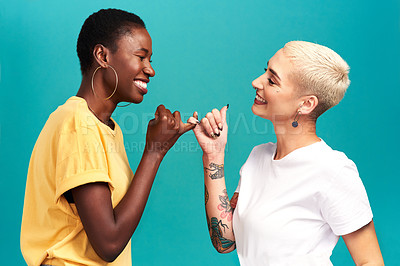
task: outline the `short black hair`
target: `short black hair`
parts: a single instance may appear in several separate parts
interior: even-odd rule
[[[142,19],[138,16],[132,13],[117,9],[102,9],[97,12],[89,16],[85,21],[80,31],[77,43],[77,52],[80,62],[81,71],[83,75],[89,70],[93,63],[93,49],[97,44],[101,44],[109,49],[113,52],[117,51],[118,48],[116,42],[123,36],[131,33],[132,27],[141,28],[146,28]]]

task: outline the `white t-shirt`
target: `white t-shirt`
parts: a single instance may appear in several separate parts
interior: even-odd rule
[[[263,144],[255,147],[240,171],[241,176],[238,188],[239,196],[233,219],[233,225],[238,255],[241,265],[290,265],[319,266],[332,265],[330,257],[340,235],[344,235],[355,231],[372,221],[372,213],[366,192],[355,165],[344,153],[332,150],[325,142],[321,141],[296,150],[279,160],[274,160],[276,144],[272,143]]]

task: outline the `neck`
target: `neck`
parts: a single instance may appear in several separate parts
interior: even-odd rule
[[[296,149],[301,148],[320,141],[320,138],[316,135],[316,131],[315,122],[309,121],[305,122],[299,124],[298,128],[293,128],[290,123],[287,125],[274,125],[275,132],[277,139],[277,148],[274,160],[275,159],[277,160],[281,159]]]
[[[113,128],[113,124],[110,118],[112,114],[116,107],[116,103],[113,102],[112,99],[104,100],[105,97],[101,98],[100,94],[96,91],[96,96],[93,92],[91,86],[91,78],[86,75],[82,79],[80,87],[76,95],[77,96],[85,99],[88,105],[89,109],[100,121],[109,126]],[[99,89],[99,92],[103,91],[103,88],[96,88]]]

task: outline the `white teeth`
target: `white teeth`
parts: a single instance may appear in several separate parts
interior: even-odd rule
[[[146,89],[147,87],[147,83],[140,80],[134,80],[134,83],[139,87]]]
[[[260,95],[256,94],[256,99],[261,102],[266,103],[267,103],[267,101],[259,96]]]

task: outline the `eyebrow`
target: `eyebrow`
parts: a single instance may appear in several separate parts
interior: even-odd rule
[[[276,76],[279,80],[281,80],[279,76],[276,71],[271,68],[267,68],[272,72],[271,73]],[[267,67],[268,67],[269,63],[269,60],[267,63]]]
[[[135,51],[142,51],[146,53],[146,55],[150,52],[145,48],[140,48]],[[153,52],[150,56],[151,58],[153,56]]]
[[[143,51],[147,54],[149,51],[145,48],[140,48],[135,51]]]

